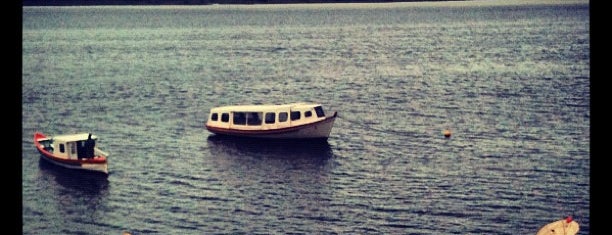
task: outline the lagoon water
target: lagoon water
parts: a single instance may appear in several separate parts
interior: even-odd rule
[[[590,58],[589,5],[587,1],[469,2],[355,4],[160,6],[23,7],[22,108],[22,234],[119,234],[124,231],[134,234],[535,234],[542,225],[570,216],[581,225],[579,234],[590,234]],[[217,105],[290,102],[309,101],[322,103],[328,113],[337,111],[339,115],[327,143],[283,145],[217,138],[203,128],[210,108]],[[99,137],[98,146],[109,153],[109,176],[103,177],[64,170],[41,161],[31,141],[36,130],[50,135],[91,131]],[[452,132],[450,139],[443,136],[444,129]]]

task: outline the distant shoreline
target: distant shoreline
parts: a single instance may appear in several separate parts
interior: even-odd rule
[[[435,2],[450,1],[448,0],[413,0],[407,1],[385,0],[334,0],[330,1],[326,0],[216,0],[218,1],[212,0],[22,0],[22,6],[83,6],[106,5],[203,5],[226,4],[242,4],[246,5],[259,4],[299,4],[318,3],[316,4],[325,3],[378,3],[401,2]],[[463,1],[461,0],[449,0],[452,1]]]

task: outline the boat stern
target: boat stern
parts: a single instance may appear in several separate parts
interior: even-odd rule
[[[83,163],[82,165],[81,163],[81,168],[92,171],[104,173],[104,174],[108,174],[108,165],[107,163],[103,164],[93,164]]]

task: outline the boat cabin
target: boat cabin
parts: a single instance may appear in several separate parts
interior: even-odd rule
[[[213,108],[211,109],[207,123],[207,125],[219,128],[246,130],[268,130],[286,128],[316,122],[325,119],[325,114],[321,104],[303,103],[291,103],[293,104],[273,105],[254,105],[228,106]]]
[[[94,157],[94,153],[95,141],[97,140],[97,136],[86,133],[78,133],[80,134],[59,135],[54,137],[48,141],[39,141],[44,145],[44,149],[50,152],[55,156],[67,159],[71,159],[90,158]]]

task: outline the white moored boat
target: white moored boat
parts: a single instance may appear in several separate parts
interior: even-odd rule
[[[269,105],[240,105],[217,107],[212,108],[205,126],[210,132],[221,135],[245,137],[277,139],[327,139],[330,135],[337,112],[330,116],[326,116],[321,104],[313,103],[289,103],[291,104]]]
[[[98,172],[108,174],[108,163],[107,161],[108,153],[101,150],[95,144],[97,137],[88,133],[57,135],[53,137],[48,137],[38,131],[34,135],[34,145],[40,154],[41,158],[49,162],[66,168]]]

